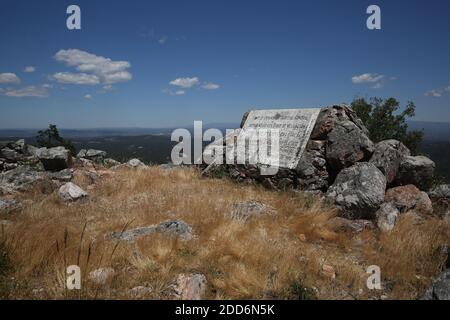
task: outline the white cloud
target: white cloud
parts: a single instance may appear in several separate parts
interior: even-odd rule
[[[379,89],[383,87],[384,86],[383,83],[379,82],[377,83],[375,83],[371,88],[375,89]]]
[[[68,84],[85,85],[95,85],[100,84],[100,79],[95,75],[83,73],[58,72],[60,73],[56,73],[50,78],[60,83]]]
[[[13,89],[3,90],[2,95],[10,97],[20,98],[27,97],[32,97],[43,98],[48,97],[49,93],[47,88],[43,86],[28,86],[23,88],[17,89]]]
[[[190,88],[198,84],[199,82],[199,78],[197,77],[194,77],[190,78],[178,78],[170,82],[170,85],[182,87],[180,88]]]
[[[203,89],[210,90],[215,90],[220,88],[220,85],[212,83],[205,83],[202,87]]]
[[[175,95],[184,95],[185,93],[185,91],[183,90],[179,90],[175,92]]]
[[[74,67],[80,74],[94,76],[98,79],[98,83],[109,84],[128,81],[132,79],[132,74],[127,69],[131,67],[131,63],[127,61],[114,61],[109,58],[93,54],[77,49],[70,49],[66,50],[60,50],[55,54],[54,59],[59,62],[65,63],[68,67]]]
[[[28,66],[24,68],[23,72],[28,73],[32,73],[36,71],[36,68],[33,66]]]
[[[371,83],[375,83],[381,81],[386,76],[382,75],[369,73],[365,73],[360,75],[354,76],[352,78],[352,82],[355,84]]]
[[[12,73],[0,73],[0,83],[5,84],[18,84],[21,82],[19,78],[16,74]]]
[[[105,85],[104,87],[103,85],[103,90],[106,91],[112,91],[114,89],[112,85]]]
[[[448,92],[450,92],[450,86],[447,86],[444,90]]]
[[[88,94],[84,95],[84,98],[90,100],[93,98],[91,94]]]
[[[167,42],[168,38],[167,36],[163,36],[157,41],[161,44],[165,44]]]
[[[424,94],[427,96],[436,97],[441,97],[443,92],[442,90],[438,89],[432,89],[434,90],[430,90]]]

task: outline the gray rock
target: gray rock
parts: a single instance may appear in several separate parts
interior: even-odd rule
[[[188,224],[181,220],[169,220],[161,223],[157,225],[153,225],[145,227],[141,227],[128,230],[124,231],[113,232],[106,237],[109,239],[116,240],[133,241],[141,237],[155,233],[160,233],[171,236],[175,236],[179,237],[184,240],[190,240],[193,236],[192,227]]]
[[[206,277],[202,274],[179,274],[176,279],[175,283],[172,287],[173,291],[173,298],[181,300],[199,300],[203,299],[206,291],[207,283]]]
[[[0,150],[0,156],[8,162],[18,162],[23,156],[16,151],[16,150],[8,148],[4,148]]]
[[[374,225],[372,221],[362,219],[352,220],[340,217],[334,217],[328,221],[328,223],[332,229],[333,230],[337,232],[344,232],[359,233],[365,230],[372,230],[374,229]]]
[[[392,204],[390,203],[383,203],[380,207],[380,208],[376,213],[376,223],[379,229],[383,231],[389,231],[393,229],[396,223],[397,219],[400,214],[399,210]]]
[[[48,171],[60,171],[65,169],[69,167],[71,160],[70,151],[62,147],[49,148],[49,149],[45,148],[39,149],[38,156],[44,167]]]
[[[115,160],[116,159],[109,158],[107,158],[103,160],[103,163],[105,166],[110,168],[111,167],[117,166],[121,164],[120,162]]]
[[[300,159],[298,164],[296,170],[295,170],[298,176],[297,182],[300,190],[313,191],[319,190],[324,191],[328,188],[329,182],[329,174],[327,170],[325,157],[324,156],[324,148],[317,150],[309,150],[305,151]],[[309,145],[311,148],[319,146],[311,143]]]
[[[8,214],[13,212],[22,208],[22,205],[17,200],[11,199],[0,199],[0,213],[3,213]]]
[[[158,225],[156,231],[165,234],[172,236],[178,236],[184,239],[188,239],[192,238],[193,235],[191,226],[182,220],[170,220],[162,222]]]
[[[450,185],[448,184],[443,184],[435,187],[428,192],[429,197],[435,199],[450,199]]]
[[[134,168],[145,168],[147,167],[143,162],[138,159],[130,159],[126,164],[127,167]]]
[[[372,163],[386,176],[387,183],[390,184],[394,181],[397,176],[400,166],[400,165],[407,156],[410,156],[410,151],[404,144],[397,140],[386,140],[380,142],[375,145],[375,150],[370,161]]]
[[[263,215],[268,215],[275,214],[276,210],[272,207],[258,201],[246,201],[234,204],[232,209],[231,216],[233,219],[241,221],[246,221],[251,218]]]
[[[11,194],[20,191],[26,191],[32,186],[45,180],[49,180],[45,173],[37,171],[33,168],[26,166],[20,166],[16,168],[2,173],[0,173],[0,194]]]
[[[57,180],[61,182],[69,182],[72,180],[73,176],[72,171],[69,169],[65,169],[57,172],[53,172],[49,173],[49,177],[54,180]]]
[[[87,149],[81,149],[77,155],[77,158],[83,158],[91,160],[97,163],[102,163],[105,158],[106,158],[107,154],[105,151],[92,149],[85,150]]]
[[[432,283],[420,300],[450,300],[450,269],[448,269],[441,273]]]
[[[341,171],[336,178],[335,182],[329,189],[326,196],[333,200],[337,206],[341,209],[341,216],[352,219],[370,219],[374,218],[375,213],[383,202],[386,185],[386,179],[379,169],[370,163],[358,163]]]
[[[425,191],[429,189],[432,183],[434,175],[435,167],[435,163],[427,157],[421,156],[409,156],[404,159],[401,164],[396,182],[397,185],[405,185],[412,184],[416,186],[420,189]]]
[[[343,121],[335,124],[334,128],[332,130],[328,135],[326,147],[326,160],[330,167],[337,172],[342,169],[351,166],[357,162],[369,159],[374,151],[374,146],[372,142],[364,132],[354,123],[350,121]]]
[[[58,194],[60,198],[64,201],[68,202],[72,201],[76,201],[87,197],[88,195],[85,191],[78,186],[71,182],[69,182],[60,187]]]
[[[18,152],[18,153],[25,154],[27,151],[27,147],[24,139],[23,139],[16,140],[18,141],[8,143],[8,147]]]

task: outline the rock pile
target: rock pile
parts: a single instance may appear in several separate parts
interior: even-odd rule
[[[388,140],[374,143],[370,140],[368,130],[350,107],[345,105],[336,105],[321,109],[305,149],[295,169],[279,168],[277,174],[270,176],[260,175],[260,165],[221,165],[209,166],[206,174],[211,175],[224,174],[239,182],[252,183],[256,182],[276,190],[294,189],[324,193],[340,210],[340,216],[350,219],[365,219],[374,220],[383,230],[389,230],[395,223],[397,215],[413,210],[417,213],[429,214],[433,212],[430,200],[426,192],[430,188],[434,173],[435,165],[433,161],[423,156],[411,156],[410,150],[398,140]],[[241,128],[247,119],[245,114]],[[224,143],[233,137],[224,138]],[[235,134],[239,134],[239,128]]]

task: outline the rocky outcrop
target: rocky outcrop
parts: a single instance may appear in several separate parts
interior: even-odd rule
[[[428,196],[425,192],[421,191],[413,185],[407,185],[389,189],[386,193],[385,198],[385,202],[390,203],[396,207],[399,211],[403,213],[408,211],[413,210],[417,213],[422,214],[433,214],[433,209],[431,201]]]
[[[411,184],[416,186],[420,189],[425,191],[429,189],[431,186],[434,175],[435,167],[435,163],[430,159],[424,156],[409,156],[404,159],[400,165],[400,167],[396,182],[397,185],[406,185]]]
[[[29,190],[32,187],[38,184],[41,184],[45,193],[51,192],[55,187],[51,181],[45,173],[28,166],[18,166],[17,168],[1,173],[0,174],[0,194],[12,194],[16,192]]]
[[[325,141],[317,140],[310,140],[305,151],[300,159],[296,169],[295,170],[297,176],[296,180],[299,190],[314,191],[318,190],[322,191],[326,191],[329,185],[329,174],[327,168],[327,162],[325,158]]]
[[[369,219],[374,218],[375,213],[383,202],[385,193],[386,183],[386,179],[379,169],[370,163],[358,163],[341,171],[336,178],[335,182],[328,190],[327,197],[333,200],[341,211],[341,216],[353,219]]]
[[[69,182],[60,187],[58,194],[61,199],[66,202],[71,202],[79,200],[88,197],[88,195],[85,191],[75,184],[71,182]]]
[[[60,171],[68,168],[71,163],[71,158],[69,150],[68,150],[63,147],[54,147],[52,148],[43,148],[39,149],[38,156],[39,159],[42,163],[46,171]]]
[[[395,178],[396,178],[401,164],[406,157],[410,156],[410,152],[408,148],[404,144],[399,141],[395,140],[387,140],[377,143],[375,146],[374,152],[370,161],[372,163],[385,175],[388,185],[394,182]]]
[[[432,283],[420,300],[450,300],[450,269],[448,269],[441,273]]]

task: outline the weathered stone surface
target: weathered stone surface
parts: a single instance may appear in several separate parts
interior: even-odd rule
[[[336,178],[334,183],[327,192],[327,196],[332,199],[341,210],[341,216],[352,219],[369,219],[373,218],[380,205],[383,204],[386,185],[386,179],[379,169],[370,163],[356,163],[356,164],[341,171]]]
[[[16,200],[12,199],[0,199],[0,213],[7,214],[11,213],[22,208],[22,207],[21,203]]]
[[[234,219],[241,221],[246,221],[251,218],[263,215],[268,215],[275,214],[276,210],[272,207],[258,201],[245,201],[234,204],[232,209],[231,216]]]
[[[369,132],[362,122],[357,116],[355,112],[347,105],[336,105],[328,107],[322,109],[317,119],[316,124],[311,134],[311,139],[316,140],[326,140],[328,135],[334,128],[337,123],[345,121],[350,121],[354,123],[364,134],[368,136]]]
[[[88,195],[85,191],[78,186],[71,182],[69,182],[60,187],[58,194],[60,198],[64,201],[68,202],[72,201],[76,201],[87,197]]]
[[[20,191],[25,191],[34,185],[48,179],[44,172],[40,172],[30,167],[26,166],[20,166],[16,168],[2,173],[0,173],[0,194],[11,194]]]
[[[105,151],[92,149],[85,150],[87,149],[81,149],[77,155],[77,158],[83,158],[91,160],[97,163],[102,163],[105,158],[106,158],[107,154]]]
[[[400,166],[400,165],[405,158],[410,155],[409,149],[405,146],[398,140],[386,140],[380,142],[375,145],[375,150],[370,161],[372,163],[386,176],[387,183],[390,184],[394,181],[397,176]]]
[[[376,223],[379,229],[383,231],[389,231],[393,229],[396,223],[397,219],[400,214],[399,210],[392,204],[390,203],[385,203],[380,206],[380,208],[376,213]]]
[[[111,158],[107,158],[103,160],[103,164],[107,167],[111,167],[116,166],[121,164],[120,162],[115,160]]]
[[[372,142],[364,132],[354,123],[350,121],[343,121],[335,124],[333,129],[328,135],[326,147],[326,160],[330,167],[337,172],[342,169],[350,166],[360,161],[367,160],[370,158],[374,150],[374,146]]]
[[[192,238],[193,234],[191,226],[182,220],[169,220],[161,223],[157,226],[156,231],[167,235],[174,236],[178,236],[186,240]]]
[[[178,274],[177,278],[173,287],[174,293],[174,298],[181,300],[201,300],[204,296],[206,291],[207,283],[206,277],[202,274]]]
[[[279,161],[270,162],[273,157],[268,156],[263,160],[259,158],[257,163],[269,165],[277,163],[280,168],[295,169],[306,146],[320,110],[317,108],[315,109],[296,109],[262,110],[254,110],[250,111],[247,117],[242,129],[239,133],[238,140],[244,141],[244,137],[253,131],[260,132],[261,129],[279,129]],[[255,150],[258,150],[256,139],[250,139],[249,143],[250,145],[249,150],[253,145]],[[257,137],[261,142],[261,135]]]
[[[145,168],[147,167],[143,162],[138,159],[131,159],[125,164],[127,167],[140,169],[141,168]]]
[[[0,150],[0,157],[4,159],[8,162],[15,162],[19,161],[22,157],[23,156],[16,151],[16,150],[8,148],[4,148]]]
[[[448,184],[443,184],[435,187],[428,192],[429,197],[433,199],[450,199],[450,185]]]
[[[432,283],[425,293],[421,298],[421,300],[450,300],[450,269],[448,269],[441,273]]]
[[[41,148],[38,153],[38,157],[44,166],[45,170],[50,171],[59,171],[68,168],[71,160],[70,151],[62,147],[56,147],[52,148]]]
[[[405,185],[412,184],[416,186],[420,189],[425,191],[429,189],[431,185],[434,176],[435,164],[433,161],[426,157],[422,156],[409,156],[404,159],[401,163],[397,179],[396,180],[396,184],[401,185]]]
[[[298,188],[302,190],[313,191],[317,190],[326,191],[329,185],[329,174],[327,170],[325,157],[324,154],[324,149],[323,147],[318,150],[308,150],[304,152],[296,168]],[[318,148],[318,143],[313,146]],[[311,145],[309,143],[309,148]]]
[[[184,221],[180,220],[169,220],[161,223],[157,225],[152,225],[145,227],[141,227],[128,230],[124,231],[113,232],[107,236],[107,238],[115,240],[133,241],[141,237],[151,234],[156,233],[160,233],[165,234],[171,236],[177,236],[184,240],[190,240],[193,236],[192,227]]]
[[[51,179],[60,181],[61,182],[69,182],[73,177],[72,171],[69,169],[65,169],[63,170],[49,173],[49,175],[48,175]]]
[[[412,210],[422,214],[431,214],[433,210],[431,201],[428,196],[425,192],[421,191],[413,185],[408,185],[392,188],[387,190],[385,197],[385,202],[393,204],[399,211],[403,213]]]
[[[114,269],[112,268],[99,268],[89,273],[88,278],[95,283],[99,285],[105,285],[108,281],[110,279],[116,274]]]

